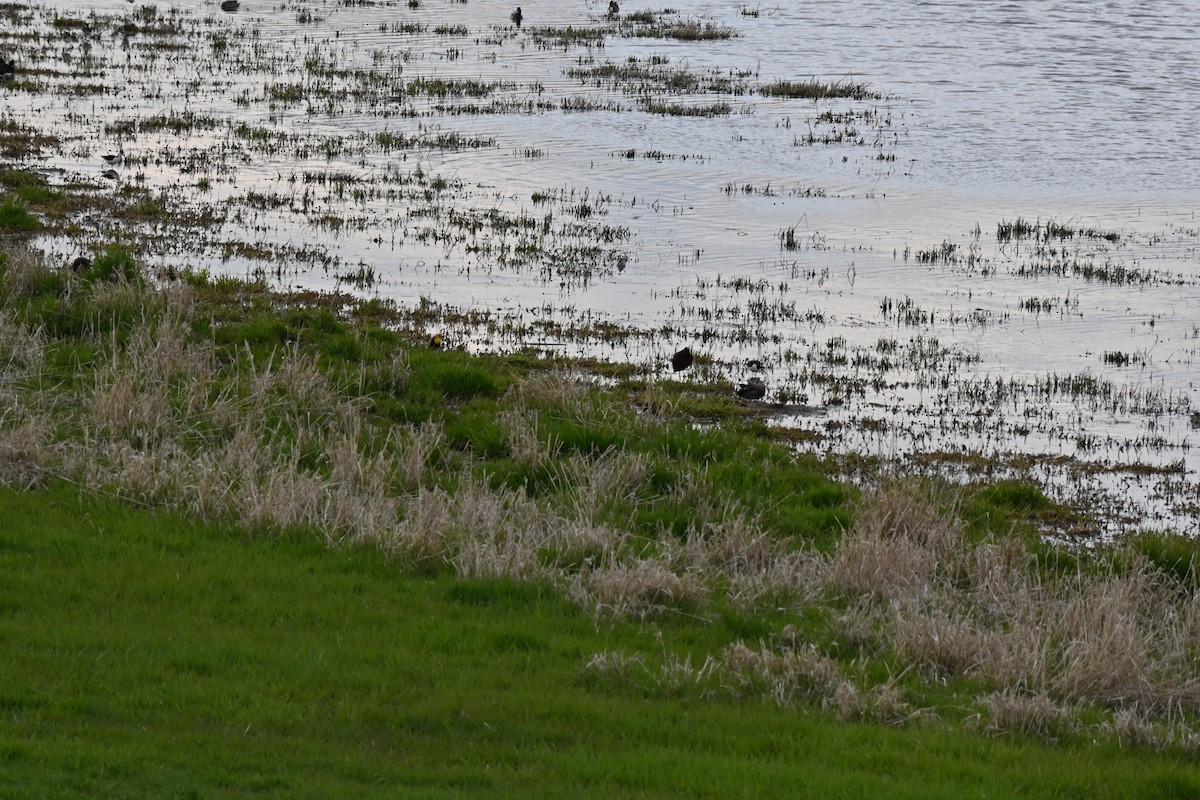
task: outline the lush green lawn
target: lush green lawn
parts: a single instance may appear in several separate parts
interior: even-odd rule
[[[1057,747],[1011,738],[982,738],[933,723],[905,728],[841,723],[811,711],[616,683],[581,671],[590,654],[608,650],[702,652],[728,641],[729,632],[686,619],[657,626],[597,623],[545,589],[507,582],[462,581],[450,575],[413,575],[369,548],[331,549],[311,536],[259,540],[221,525],[199,525],[172,514],[141,512],[61,486],[33,493],[0,492],[0,797],[228,797],[232,796],[625,797],[1200,797],[1200,771],[1190,762],[1110,745]]]

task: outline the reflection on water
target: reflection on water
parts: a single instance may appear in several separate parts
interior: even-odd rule
[[[49,2],[6,12],[0,49],[20,62],[22,73],[1,85],[4,125],[55,137],[20,160],[115,192],[127,185],[162,193],[163,202],[216,215],[213,225],[123,231],[104,218],[89,219],[89,234],[47,242],[66,255],[95,240],[140,235],[152,261],[243,274],[257,270],[281,284],[335,288],[488,313],[488,323],[457,332],[475,348],[537,347],[659,364],[683,344],[706,354],[736,383],[751,357],[768,365],[769,400],[813,407],[782,422],[811,429],[818,447],[971,469],[974,454],[1002,455],[1064,494],[1105,491],[1113,528],[1149,523],[1197,530],[1197,353],[1200,348],[1200,144],[1194,134],[1200,8],[1185,2],[818,2],[782,7],[687,2],[672,16],[624,3],[616,20],[599,1],[526,3],[519,31],[507,2],[423,0],[418,4],[242,3],[235,14],[210,3]],[[810,80],[865,84],[878,97],[807,100],[768,96],[771,83]],[[684,22],[730,36],[693,41],[670,36],[662,26]],[[100,154],[124,153],[116,182],[101,177]],[[1004,240],[998,226],[1028,220],[1038,232]]]

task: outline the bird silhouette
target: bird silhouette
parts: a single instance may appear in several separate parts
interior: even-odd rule
[[[70,264],[72,270],[76,272],[88,269],[92,266],[92,261],[88,258],[84,256],[78,256]]]
[[[685,347],[673,355],[671,359],[672,371],[677,372],[685,370],[692,366],[694,359],[692,352],[689,347]]]
[[[239,0],[223,0],[220,5],[221,10],[229,12],[237,11],[239,8]]]
[[[16,67],[15,61],[7,61],[0,58],[0,77],[10,77],[15,75]]]
[[[119,180],[120,174],[115,170],[111,169],[107,169],[101,172],[101,176],[107,179],[114,180]]]
[[[511,14],[511,18],[518,28],[521,27],[523,16],[521,8],[518,6],[515,11]]]
[[[123,148],[116,153],[111,153],[100,156],[106,164],[113,166],[118,165],[123,162]]]
[[[752,377],[742,384],[735,390],[737,395],[742,398],[748,400],[762,400],[766,393],[766,383],[761,379],[756,377]]]
[[[614,16],[619,14],[619,6],[616,0],[611,0],[608,4],[608,14]]]

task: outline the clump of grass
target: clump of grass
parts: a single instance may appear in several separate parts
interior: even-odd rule
[[[794,81],[781,79],[762,87],[760,91],[767,96],[794,99],[810,99],[815,100],[831,98],[847,98],[856,100],[879,99],[883,96],[870,89],[867,84],[855,82],[848,78],[838,81],[822,81],[815,78],[805,81]]]
[[[1012,690],[1006,690],[990,694],[982,699],[983,715],[980,719],[981,728],[987,733],[1019,733],[1045,739],[1055,739],[1063,735],[1068,735],[1076,727],[1073,714],[1045,693],[1030,694]]]
[[[80,273],[80,278],[86,283],[109,282],[123,282],[133,284],[138,284],[142,282],[143,276],[141,269],[130,250],[119,246],[111,246],[96,258],[90,266],[84,268]]]
[[[1040,228],[1040,223],[1032,223],[1019,217],[1013,221],[1003,220],[997,224],[997,241],[1004,242],[1031,237],[1036,237]]]
[[[0,231],[19,234],[37,232],[43,228],[43,224],[40,219],[28,210],[27,204],[12,196],[5,198],[0,205]]]
[[[930,249],[915,251],[914,258],[917,263],[928,264],[954,264],[961,260],[961,248],[956,244],[944,241],[939,247]]]
[[[780,241],[781,249],[791,251],[800,249],[801,243],[796,234],[796,226],[791,226],[780,232]]]
[[[1052,239],[1064,240],[1078,237],[1100,239],[1115,243],[1120,242],[1121,236],[1119,232],[1061,222],[1052,219],[1043,224],[1039,220],[1033,223],[1019,217],[1014,221],[1002,220],[997,226],[997,241],[1006,242],[1016,239],[1033,238],[1048,241]]]
[[[1092,227],[1085,227],[1081,225],[1073,225],[1052,220],[1048,220],[1043,229],[1043,235],[1046,240],[1053,239],[1092,238],[1102,239],[1115,243],[1120,241],[1121,235],[1116,231],[1099,229]]]
[[[648,113],[677,117],[707,117],[728,116],[732,111],[732,107],[729,103],[722,101],[717,103],[693,105],[646,99],[642,104],[643,109]]]
[[[608,32],[603,28],[595,28],[568,26],[564,28],[541,27],[529,29],[529,33],[535,42],[543,45],[565,47],[580,45],[591,47],[602,47]]]
[[[665,37],[682,41],[702,41],[725,40],[733,37],[737,34],[734,29],[709,22],[705,23],[694,20],[684,20],[665,25],[660,34]]]

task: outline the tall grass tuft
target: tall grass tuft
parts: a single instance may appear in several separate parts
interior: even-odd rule
[[[847,98],[856,100],[873,99],[881,99],[880,95],[869,88],[867,84],[855,82],[847,78],[840,81],[822,81],[815,78],[804,81],[779,80],[761,87],[761,93],[767,96],[794,99],[806,99]]]

